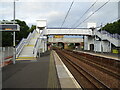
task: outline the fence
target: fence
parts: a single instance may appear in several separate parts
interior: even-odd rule
[[[2,47],[2,56],[4,61],[5,61],[13,56],[13,47]]]
[[[0,47],[0,67],[2,67],[6,65],[7,65],[12,62],[11,58],[13,57],[13,47]]]

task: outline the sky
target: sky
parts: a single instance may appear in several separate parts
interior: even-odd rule
[[[36,20],[47,20],[47,27],[61,27],[61,25],[64,19],[69,8],[71,3],[73,0],[16,0],[16,19],[22,20],[26,22],[29,26],[34,25],[36,25]],[[96,10],[106,2],[109,0],[97,0],[97,2],[80,20],[80,18],[86,11],[96,0],[74,0],[72,7],[64,24],[63,27],[73,28],[83,21],[89,16]],[[120,0],[110,0],[110,2],[108,3],[87,20],[79,26],[77,26],[81,28],[83,27],[87,27],[87,23],[92,22],[96,23],[98,27],[99,26],[102,24],[104,25],[107,23],[112,22],[118,18],[118,1]],[[12,20],[13,18],[13,1],[15,0],[0,0],[0,20]]]

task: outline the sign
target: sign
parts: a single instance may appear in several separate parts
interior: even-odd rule
[[[118,54],[119,53],[117,49],[113,49],[112,52],[116,54]]]
[[[17,24],[0,24],[0,31],[20,31],[20,26]]]
[[[54,35],[54,38],[63,38],[65,36],[63,35]]]

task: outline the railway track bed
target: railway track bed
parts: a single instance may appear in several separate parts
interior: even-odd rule
[[[78,82],[81,86],[83,89],[88,88],[97,89],[101,88],[106,89],[116,89],[120,88],[120,73],[119,68],[120,70],[119,66],[117,67],[120,63],[120,62],[116,62],[118,63],[112,66],[111,65],[107,63],[107,59],[105,64],[105,62],[102,62],[102,57],[101,59],[100,57],[101,61],[97,59],[96,60],[92,58],[88,58],[83,55],[82,54],[71,51],[65,50],[61,50],[57,49],[56,51],[59,56],[64,63],[68,68]],[[114,62],[116,63],[115,60]]]

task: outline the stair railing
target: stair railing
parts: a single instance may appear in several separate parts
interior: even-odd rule
[[[24,37],[16,47],[16,59],[18,57],[25,45],[28,45],[32,37],[33,38],[35,35],[35,31],[36,33],[35,29],[31,34],[31,31],[26,39]]]
[[[37,54],[39,51],[41,40],[42,38],[39,37],[45,37],[43,36],[44,32],[44,29],[40,34],[38,38],[37,39],[37,40],[34,47],[33,51],[34,57],[37,57]]]
[[[115,34],[111,34],[108,32],[104,30],[102,31],[98,31],[98,33],[102,34],[115,39],[120,40],[120,35],[116,33]]]
[[[26,44],[26,39],[24,37],[16,47],[16,59],[18,57],[23,48]]]
[[[112,43],[116,46],[120,46],[120,35],[116,34],[110,34],[109,32],[105,31],[97,31],[96,34],[98,36],[102,39],[105,40],[106,39]]]

